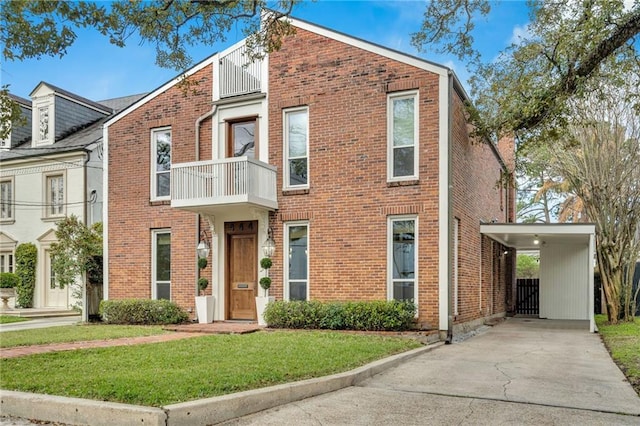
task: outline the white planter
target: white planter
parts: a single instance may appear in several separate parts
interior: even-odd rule
[[[264,319],[264,312],[266,307],[268,303],[275,301],[275,296],[255,296],[256,302],[256,308],[258,321],[258,325],[265,326],[268,325]]]
[[[196,306],[196,311],[199,323],[212,323],[214,318],[214,314],[215,296],[195,296]]]
[[[9,310],[10,308],[8,304],[8,299],[16,297],[16,293],[15,288],[0,288],[0,299],[2,300],[2,304],[0,308],[2,310]]]

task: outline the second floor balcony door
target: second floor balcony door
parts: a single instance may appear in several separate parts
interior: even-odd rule
[[[240,121],[233,121],[228,123],[228,140],[227,157],[247,157],[251,159],[256,159],[257,145],[258,140],[256,132],[257,128],[256,123],[256,118],[251,118]]]

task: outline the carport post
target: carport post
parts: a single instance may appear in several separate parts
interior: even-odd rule
[[[594,303],[594,282],[593,263],[595,255],[595,234],[591,233],[589,236],[589,252],[587,270],[588,275],[589,291],[588,301],[589,323],[590,321],[589,328],[590,332],[595,332],[595,321],[594,314],[595,316]]]

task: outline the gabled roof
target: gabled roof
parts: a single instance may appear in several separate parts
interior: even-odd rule
[[[58,87],[47,82],[41,81],[32,91],[29,96],[33,96],[43,85],[46,86],[56,93],[68,99],[76,102],[90,107],[98,110],[106,114],[110,114],[113,112],[111,108],[99,103],[88,99],[67,91]]]
[[[51,145],[32,148],[29,140],[7,151],[0,151],[0,162],[5,161],[29,158],[54,154],[58,154],[77,151],[84,151],[88,146],[102,141],[102,127],[107,118],[105,117],[80,130],[75,132]]]
[[[11,99],[15,102],[24,107],[30,109],[32,108],[32,104],[30,100],[29,100],[10,93],[8,95],[10,99]]]
[[[158,87],[127,107],[119,111],[107,120],[104,127],[107,127],[116,122],[120,119],[156,97],[177,84],[185,77],[192,75],[212,63],[217,53],[214,53],[183,73],[180,74]]]

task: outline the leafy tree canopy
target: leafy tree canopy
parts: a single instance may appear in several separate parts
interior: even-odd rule
[[[470,111],[479,133],[494,140],[502,134],[515,134],[521,141],[544,142],[567,126],[568,100],[585,96],[590,79],[604,76],[612,80],[624,81],[629,75],[639,76],[640,60],[635,42],[640,29],[640,0],[626,1],[621,0],[529,1],[531,21],[526,36],[507,47],[494,62],[484,62],[474,45],[474,23],[478,18],[490,14],[491,4],[490,0],[444,0],[428,3],[421,30],[412,35],[412,43],[420,50],[427,51],[435,47],[436,51],[454,54],[466,63],[474,76],[470,82],[475,105]],[[625,64],[618,67],[602,67],[607,63]]]

